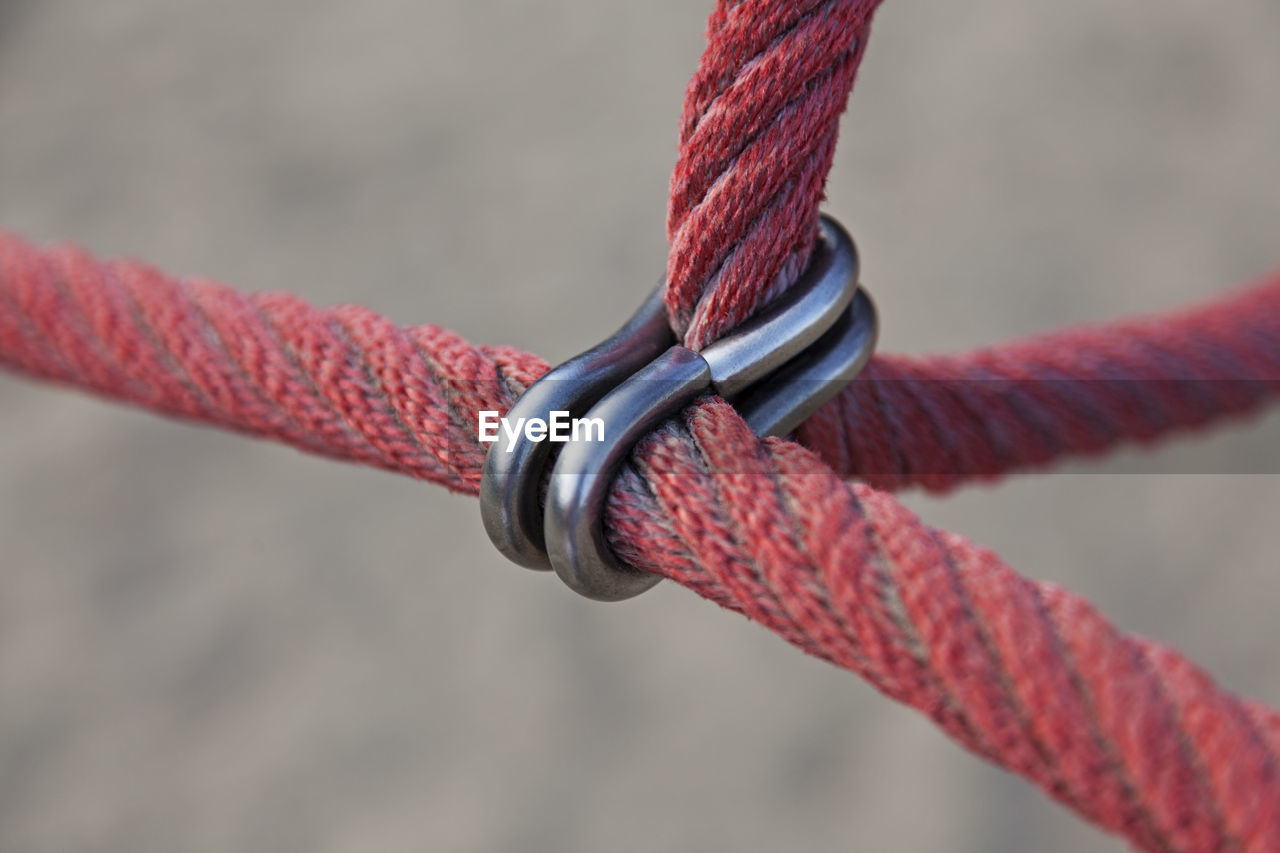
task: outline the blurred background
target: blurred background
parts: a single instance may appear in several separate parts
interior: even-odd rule
[[[624,605],[591,604],[545,576],[509,566],[486,543],[474,500],[392,475],[345,466],[0,375],[0,851],[508,851],[773,850],[1122,851],[1124,844],[1086,825],[1019,780],[986,765],[852,677],[670,584]],[[479,342],[515,344],[557,361],[598,340],[634,306],[663,269],[665,198],[683,89],[700,53],[708,2],[595,3],[559,0],[229,2],[0,0],[0,226],[255,289],[290,289],[317,303],[362,302],[402,323],[437,322]],[[1280,263],[1280,7],[1274,0],[1032,3],[888,0],[881,9],[844,130],[827,206],[856,236],[882,314],[884,351],[948,350],[1208,297]],[[938,499],[906,497],[927,520],[993,547],[1020,571],[1084,592],[1120,625],[1179,647],[1236,691],[1280,703],[1276,608],[1280,600],[1280,417],[1276,413],[1214,432]]]

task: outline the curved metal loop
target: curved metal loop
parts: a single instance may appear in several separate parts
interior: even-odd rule
[[[505,416],[511,421],[535,418],[548,419],[553,412],[566,411],[573,417],[583,416],[601,397],[674,344],[660,285],[636,312],[613,336],[591,349],[555,367],[527,388]],[[513,562],[530,569],[551,570],[545,546],[541,505],[538,496],[542,486],[542,477],[555,445],[549,442],[521,441],[509,450],[492,444],[485,458],[479,494],[483,526],[492,543]]]
[[[490,446],[481,483],[482,520],[491,540],[509,559],[532,568],[553,568],[565,583],[584,596],[609,602],[629,598],[656,584],[658,577],[627,567],[610,550],[602,528],[605,505],[613,478],[640,438],[704,394],[716,393],[732,401],[757,435],[786,435],[849,382],[869,360],[877,338],[877,316],[871,299],[857,287],[858,259],[852,240],[835,221],[823,216],[818,240],[808,269],[786,293],[741,327],[698,353],[673,343],[659,288],[625,326],[605,342],[554,369],[527,390],[506,417],[544,418],[559,410],[600,424],[600,441],[567,441],[554,460],[543,509],[538,498],[544,471],[555,449],[550,441],[521,441],[510,447]]]
[[[858,290],[859,262],[855,245],[845,230],[833,219],[822,215],[819,221],[819,237],[811,254],[808,267],[789,289],[727,335],[702,349],[701,354],[711,367],[713,387],[720,396],[731,401],[749,386],[791,361],[824,334],[842,314]]]
[[[761,436],[784,436],[789,434],[820,407],[835,396],[859,374],[872,357],[878,337],[878,312],[869,294],[859,287],[850,305],[822,337],[790,362],[769,376],[767,382],[752,387],[732,402],[754,433]]]
[[[595,600],[616,601],[637,595],[656,584],[661,577],[630,568],[619,561],[606,541],[603,525],[606,500],[617,470],[641,438],[708,391],[711,381],[710,367],[698,354],[681,346],[674,346],[606,396],[591,411],[590,417],[600,417],[606,425],[606,440],[600,443],[574,442],[565,445],[552,472],[545,509],[546,540],[550,562],[561,579],[576,592]]]
[[[681,346],[675,346],[600,400],[588,413],[607,424],[604,443],[575,442],[565,446],[553,468],[545,509],[545,533],[551,565],[567,585],[584,596],[603,601],[616,601],[635,596],[657,583],[658,576],[635,570],[620,561],[609,546],[602,526],[609,492],[618,470],[640,438],[714,388],[711,367],[704,358]],[[877,316],[871,299],[861,290],[833,327],[800,357],[750,390],[735,406],[758,435],[785,435],[843,388],[870,359],[877,336]],[[619,425],[611,434],[607,425]]]

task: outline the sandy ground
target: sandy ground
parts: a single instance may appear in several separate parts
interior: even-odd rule
[[[487,546],[473,501],[395,476],[344,466],[1,376],[0,397],[0,851],[600,851],[604,850],[1113,851],[1125,849],[1014,778],[983,764],[849,675],[803,656],[766,632],[675,587],[614,607],[579,600],[550,578],[512,568]],[[0,226],[259,289],[289,288],[320,304],[361,301],[404,323],[435,321],[479,341],[512,343],[560,360],[610,330],[662,270],[664,198],[682,89],[697,59],[707,4],[493,0],[228,2],[0,0]],[[829,189],[830,208],[856,234],[883,317],[885,350],[951,349],[1205,297],[1263,272],[1280,258],[1280,7],[1274,0],[1040,3],[889,0],[880,13]],[[1280,703],[1275,607],[1280,600],[1280,418],[1273,415],[1215,433],[939,499],[907,498],[927,519],[993,547],[1024,572],[1086,593],[1121,625],[1179,646],[1235,690]]]

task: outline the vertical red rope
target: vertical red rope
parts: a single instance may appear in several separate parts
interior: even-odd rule
[[[718,0],[707,27],[707,47],[689,87],[681,120],[678,158],[672,178],[667,230],[670,245],[666,299],[674,327],[695,350],[716,339],[789,284],[807,260],[816,234],[817,207],[832,161],[841,116],[854,80],[878,0],[740,0]]]

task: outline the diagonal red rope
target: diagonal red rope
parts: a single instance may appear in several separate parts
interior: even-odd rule
[[[615,550],[636,566],[662,574],[769,627],[802,649],[860,674],[888,696],[922,711],[965,747],[1026,777],[1085,817],[1151,851],[1276,850],[1280,844],[1280,794],[1275,711],[1219,690],[1207,675],[1173,651],[1118,631],[1086,601],[1055,586],[1020,577],[991,553],[955,535],[927,527],[886,493],[843,483],[811,453],[787,441],[756,439],[727,404],[719,400],[698,407],[643,442],[615,490],[609,516]]]

